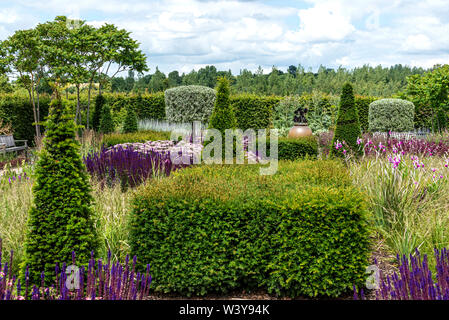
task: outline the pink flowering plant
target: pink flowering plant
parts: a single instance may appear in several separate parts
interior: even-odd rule
[[[426,253],[431,253],[434,248],[441,248],[442,245],[449,246],[449,236],[446,231],[449,227],[449,208],[447,198],[449,190],[449,154],[441,145],[435,144],[434,147],[416,148],[411,146],[422,146],[415,141],[380,141],[376,143],[371,139],[365,139],[359,138],[358,143],[364,150],[363,155],[358,158],[348,151],[344,158],[349,168],[355,184],[359,186],[368,196],[373,222],[386,241],[387,244],[394,252],[407,255],[414,252],[415,248],[424,248]],[[344,152],[346,145],[342,142],[334,147]]]

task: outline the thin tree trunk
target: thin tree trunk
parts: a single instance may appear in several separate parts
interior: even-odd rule
[[[40,133],[39,126],[38,122],[37,115],[36,107],[34,97],[34,86],[33,81],[31,85],[31,90],[28,90],[30,97],[30,101],[32,105],[33,109],[33,113],[34,117],[36,134],[37,137],[40,138]]]
[[[78,118],[81,118],[80,113],[80,93],[79,84],[76,85],[77,91],[77,103],[75,119],[75,124],[77,124]]]
[[[91,91],[92,85],[92,80],[89,84],[88,93],[87,111],[86,128],[89,129],[90,110]]]
[[[38,84],[36,88],[37,102],[37,120],[39,124],[40,121],[40,103],[39,90],[39,86]],[[40,125],[38,125],[39,137],[41,136]]]

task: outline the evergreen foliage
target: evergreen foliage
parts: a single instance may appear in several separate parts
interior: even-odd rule
[[[217,92],[217,96],[214,107],[209,124],[209,128],[213,128],[219,130],[222,134],[224,138],[225,129],[231,129],[236,128],[237,124],[235,114],[230,104],[230,92],[229,81],[225,77],[221,77],[218,81]]]
[[[340,101],[335,132],[333,137],[331,150],[332,154],[336,154],[334,145],[338,140],[341,144],[344,141],[355,153],[358,149],[357,143],[357,139],[361,137],[361,131],[357,109],[355,104],[355,100],[352,86],[350,83],[346,83],[343,87]]]
[[[95,100],[95,107],[92,120],[92,126],[95,131],[98,131],[100,127],[101,118],[102,114],[103,106],[106,102],[106,100],[104,96],[100,94],[100,95],[97,96]]]
[[[38,285],[41,281],[40,277],[42,270],[47,275],[54,274],[55,263],[61,264],[72,260],[72,251],[76,252],[76,259],[78,263],[83,264],[87,263],[91,255],[91,251],[97,249],[99,243],[93,220],[91,188],[89,184],[86,169],[79,152],[80,147],[75,138],[75,130],[74,118],[70,111],[60,100],[56,99],[51,102],[49,115],[46,125],[46,134],[35,170],[35,184],[33,188],[34,203],[29,213],[28,228],[25,244],[25,258],[22,266],[29,266],[31,283]],[[53,279],[45,278],[47,284],[54,283]]]
[[[138,121],[137,116],[132,106],[128,106],[126,115],[123,127],[123,132],[126,133],[130,133],[137,132],[138,130]]]
[[[413,130],[414,126],[414,118],[415,106],[412,102],[400,99],[381,99],[371,103],[369,106],[369,130],[372,132],[387,132],[391,131],[396,132],[405,132]]]
[[[110,133],[114,131],[114,125],[111,113],[110,107],[107,105],[103,106],[102,115],[100,123],[100,129],[99,131],[106,134],[106,133]]]

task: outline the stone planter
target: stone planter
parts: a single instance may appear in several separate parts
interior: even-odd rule
[[[296,138],[312,136],[312,130],[308,127],[307,123],[296,123],[290,130],[288,134],[288,138]]]

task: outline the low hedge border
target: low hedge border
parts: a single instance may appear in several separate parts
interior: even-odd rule
[[[153,287],[156,292],[175,293],[189,296],[211,293],[224,293],[234,290],[246,290],[263,289],[279,295],[315,297],[319,296],[336,297],[351,292],[353,284],[362,285],[366,278],[365,271],[369,255],[369,239],[365,205],[363,195],[352,185],[347,171],[340,162],[325,160],[291,162],[280,161],[278,172],[271,176],[260,176],[258,165],[220,165],[210,166],[204,165],[179,171],[169,178],[153,182],[135,196],[130,222],[130,243],[132,254],[151,264],[153,277]]]

